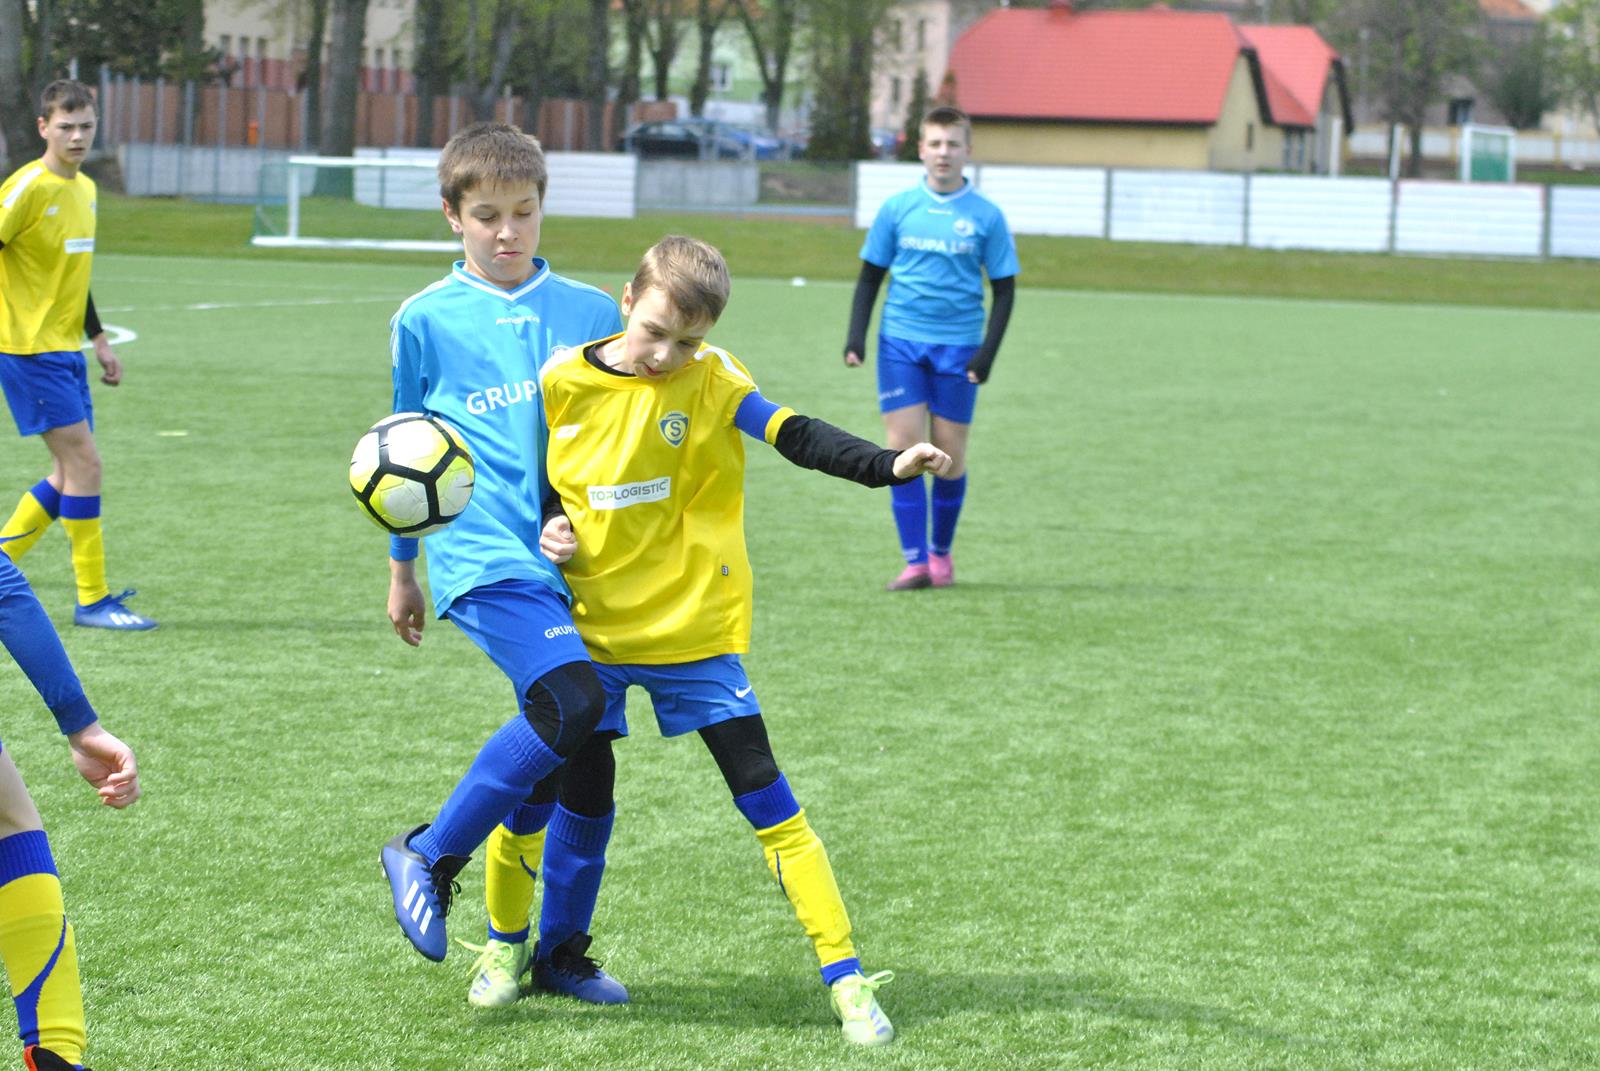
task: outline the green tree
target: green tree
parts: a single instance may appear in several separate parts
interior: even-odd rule
[[[163,76],[180,80],[204,77],[218,56],[203,44],[203,4],[198,0],[46,0],[37,5],[38,40],[42,43],[36,55],[36,76],[40,75],[37,59],[46,59],[53,67],[69,57],[78,59],[81,71],[92,71],[104,64],[114,72],[150,79]]]
[[[1526,41],[1500,53],[1492,63],[1488,93],[1495,106],[1515,129],[1533,129],[1539,126],[1545,113],[1556,107],[1560,100],[1556,77],[1552,69],[1552,51],[1549,37],[1542,26]]]
[[[746,31],[757,62],[762,83],[762,96],[768,130],[777,131],[780,122],[783,99],[787,86],[788,68],[799,16],[800,0],[763,0],[759,19],[752,11],[750,0],[732,0],[735,11]]]
[[[4,141],[4,155],[0,157],[0,176],[7,175],[38,154],[42,147],[33,118],[37,109],[32,101],[33,89],[27,71],[25,40],[28,34],[28,14],[23,0],[0,0],[0,136]]]
[[[915,162],[919,160],[921,118],[930,108],[928,79],[926,70],[920,66],[916,72],[900,141],[896,153],[897,159],[906,162]]]
[[[1563,99],[1585,112],[1594,121],[1600,124],[1600,0],[1568,0],[1552,10],[1548,17],[1556,31],[1552,38],[1552,48],[1560,93]]]
[[[1413,177],[1421,174],[1423,128],[1429,109],[1443,98],[1449,75],[1473,75],[1482,43],[1478,33],[1481,17],[1476,0],[1408,0],[1403,4],[1388,0],[1360,0],[1355,12],[1361,26],[1368,30],[1372,81],[1385,119],[1408,126],[1411,148],[1406,172]]]
[[[697,0],[696,12],[697,44],[696,73],[690,89],[689,106],[691,115],[702,116],[710,92],[711,70],[715,39],[722,23],[730,13],[730,0]]]
[[[431,147],[433,143],[433,119],[436,99],[448,91],[449,62],[445,52],[445,0],[416,0],[414,18],[415,44],[413,50],[413,74],[418,116],[413,140],[416,147]],[[324,4],[326,0],[313,0]]]
[[[875,39],[894,0],[809,0],[809,19],[813,74],[815,78],[815,105],[812,115],[812,136],[806,153],[810,158],[825,160],[867,159],[875,154],[870,133],[870,100]]]

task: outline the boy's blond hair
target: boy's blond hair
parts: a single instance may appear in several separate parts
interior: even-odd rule
[[[729,298],[731,283],[725,259],[717,249],[704,241],[680,235],[671,235],[660,240],[645,253],[631,282],[631,291],[636,301],[645,289],[652,287],[661,289],[678,312],[690,320],[707,318],[714,322],[719,318]]]
[[[91,89],[82,82],[69,79],[60,79],[49,83],[41,93],[39,117],[48,121],[55,111],[72,112],[95,107],[95,101]]]
[[[483,122],[470,125],[451,137],[441,153],[437,167],[441,196],[453,211],[459,212],[461,199],[469,190],[494,186],[534,185],[542,204],[548,184],[548,173],[544,153],[537,139],[508,124]]]

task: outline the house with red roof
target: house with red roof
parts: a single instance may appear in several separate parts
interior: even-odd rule
[[[974,154],[984,162],[1255,171],[1323,172],[1340,147],[1337,132],[1350,130],[1350,112],[1341,57],[1308,26],[1241,26],[1224,13],[1175,11],[1159,3],[1141,10],[1075,10],[1069,0],[1057,0],[1046,9],[996,9],[971,26],[955,44],[948,69],[954,72],[956,103],[973,117]]]

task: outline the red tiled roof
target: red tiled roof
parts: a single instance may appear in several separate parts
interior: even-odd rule
[[[1535,20],[1539,17],[1537,13],[1519,0],[1479,0],[1480,10],[1485,14],[1492,17],[1518,19]]]
[[[1283,125],[1314,126],[1330,61],[1337,56],[1309,27],[1250,28],[1262,31],[1260,41],[1245,36],[1226,14],[1173,11],[1157,5],[1140,11],[1109,10],[1078,13],[1055,9],[999,9],[988,14],[964,33],[953,48],[950,67],[956,74],[957,103],[970,114],[980,117],[1209,125],[1217,121],[1241,50],[1250,46],[1258,50],[1270,121]],[[1315,70],[1319,48],[1323,65]]]
[[[1315,125],[1332,63],[1339,55],[1321,37],[1316,30],[1308,26],[1239,26],[1239,31],[1251,47],[1256,48],[1263,74],[1272,122],[1281,125],[1310,127]]]

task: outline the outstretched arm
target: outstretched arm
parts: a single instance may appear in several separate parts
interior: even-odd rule
[[[781,455],[794,464],[871,487],[879,487],[906,482],[926,472],[942,473],[949,470],[950,457],[928,443],[920,443],[902,452],[885,449],[821,420],[795,414],[784,420],[773,443]]]
[[[851,315],[844,355],[845,365],[854,367],[863,364],[866,350],[865,338],[878,291],[888,270],[871,262],[863,260],[852,303]]]
[[[978,351],[968,363],[966,370],[969,382],[980,385],[987,381],[1005,333],[1014,304],[1015,288],[1015,276],[990,280],[993,298],[986,333]]]

